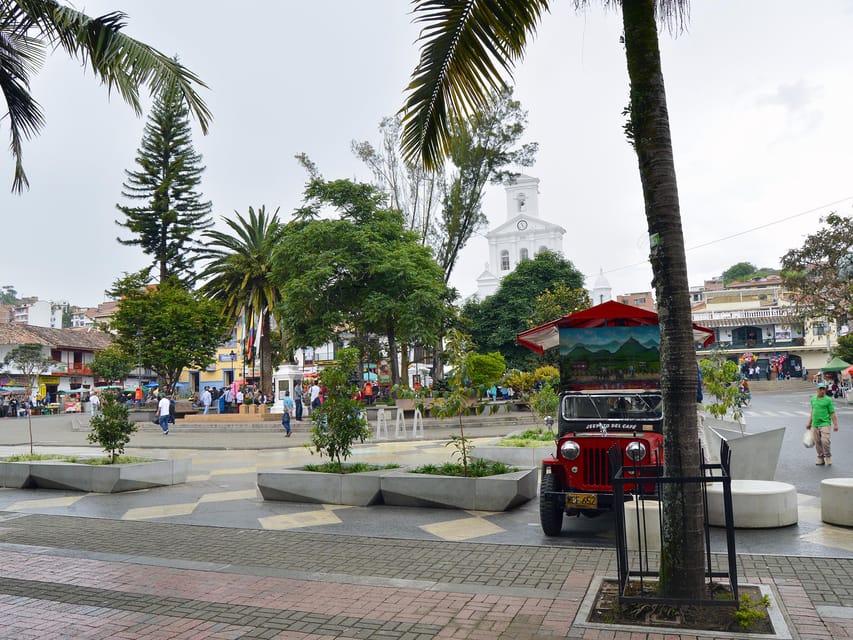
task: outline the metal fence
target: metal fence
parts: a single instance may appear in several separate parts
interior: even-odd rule
[[[660,549],[663,515],[667,506],[662,499],[662,489],[667,483],[684,487],[698,484],[701,490],[703,508],[705,549],[704,554],[705,574],[708,586],[715,581],[729,583],[735,603],[738,601],[737,571],[731,490],[730,465],[731,453],[725,440],[721,446],[720,464],[706,463],[702,456],[700,477],[669,477],[662,475],[661,467],[637,465],[623,467],[621,451],[615,446],[609,451],[610,463],[613,470],[614,508],[616,515],[616,541],[620,603],[700,604],[731,605],[733,601],[715,599],[710,596],[701,600],[659,596],[656,588],[660,575]],[[727,553],[727,562],[723,570],[715,569],[711,549],[708,510],[708,487],[709,483],[722,483]],[[643,476],[643,491],[626,494],[625,485],[635,485],[639,475]],[[626,504],[631,507],[626,514]]]

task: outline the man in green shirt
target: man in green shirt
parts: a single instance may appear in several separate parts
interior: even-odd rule
[[[817,396],[811,399],[811,413],[807,428],[813,430],[817,459],[816,465],[832,465],[830,442],[830,423],[834,431],[838,431],[838,425],[833,400],[826,393],[827,386],[824,381],[817,384]]]

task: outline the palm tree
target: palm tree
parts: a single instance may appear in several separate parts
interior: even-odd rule
[[[692,337],[685,253],[665,92],[661,67],[656,17],[679,28],[687,10],[688,0],[602,0],[603,4],[622,8],[625,48],[630,84],[630,119],[626,130],[638,157],[648,230],[651,240],[651,261],[659,308],[661,335],[662,392],[666,409],[664,426],[666,475],[696,477],[700,476],[700,459],[696,411],[696,364]],[[451,150],[453,118],[483,107],[491,91],[505,86],[502,77],[521,57],[549,4],[548,0],[415,0],[415,19],[423,24],[420,63],[413,73],[404,110],[403,148],[407,159],[419,158],[427,168],[438,166]],[[664,484],[665,509],[661,569],[661,588],[667,595],[700,598],[703,587],[703,536],[700,487],[685,488]],[[576,9],[590,5],[590,0],[574,0]]]
[[[44,114],[30,92],[30,77],[37,73],[49,50],[60,48],[89,67],[110,91],[116,90],[139,116],[142,111],[139,95],[139,87],[147,84],[150,94],[157,94],[171,82],[175,85],[206,134],[211,118],[211,112],[196,91],[196,87],[206,87],[195,74],[157,50],[122,33],[126,16],[121,12],[113,12],[94,18],[52,0],[0,0],[0,87],[8,110],[0,120],[7,119],[10,133],[12,155],[15,161],[13,191],[20,192],[29,185],[22,163],[22,140],[34,137],[45,124]]]
[[[236,212],[237,220],[221,218],[230,227],[231,233],[214,230],[205,231],[202,235],[208,239],[207,248],[201,255],[208,262],[199,277],[204,283],[202,290],[209,296],[220,301],[223,306],[223,314],[233,326],[244,313],[246,320],[246,332],[254,332],[260,335],[261,384],[263,392],[270,396],[272,392],[272,380],[271,321],[282,298],[278,287],[272,277],[271,267],[273,250],[282,238],[282,227],[278,218],[278,208],[272,216],[268,216],[262,205],[257,212],[249,206],[248,219]]]

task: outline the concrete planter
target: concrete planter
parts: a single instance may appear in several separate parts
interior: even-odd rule
[[[511,466],[526,467],[539,467],[543,459],[555,454],[556,448],[555,444],[538,447],[519,447],[485,446],[477,445],[472,450],[472,457],[480,459],[502,462]]]
[[[739,480],[759,480],[770,481],[774,479],[785,431],[785,427],[756,433],[742,433],[737,423],[704,417],[704,435],[707,448],[707,454],[710,462],[719,463],[720,448],[722,441],[726,441],[731,451],[731,478]]]
[[[390,505],[414,507],[449,508],[498,512],[508,510],[532,499],[537,493],[538,468],[530,468],[511,473],[480,478],[470,478],[411,473],[404,470],[398,470],[383,476],[381,482],[383,502]]]
[[[302,467],[289,468],[257,472],[257,484],[263,499],[270,500],[309,503],[338,504],[356,506],[367,506],[382,502],[380,481],[383,476],[393,470],[385,470],[346,474],[341,474],[307,471]]]
[[[10,462],[0,461],[0,486],[7,488],[36,488],[55,489],[102,493],[113,493],[185,483],[192,463],[189,459],[176,459],[136,463],[109,465],[91,465],[59,461]]]
[[[534,468],[507,474],[482,478],[466,478],[410,473],[403,469],[395,469],[349,474],[336,474],[307,471],[299,467],[258,472],[257,483],[262,496],[266,500],[361,506],[383,504],[402,506],[453,508],[491,511],[505,511],[533,498],[537,492],[538,469]]]

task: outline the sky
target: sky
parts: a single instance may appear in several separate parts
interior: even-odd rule
[[[832,211],[850,214],[853,200],[853,54],[853,5],[846,0],[825,0],[814,4],[791,0],[693,0],[688,28],[677,35],[661,30],[661,50],[673,140],[690,284],[698,285],[741,260],[776,268],[782,255],[819,227],[819,219]],[[265,204],[286,220],[301,203],[307,175],[293,156],[306,152],[327,179],[370,180],[369,171],[350,151],[351,140],[379,142],[378,122],[403,106],[405,87],[418,58],[418,25],[412,23],[411,5],[403,0],[265,0],[245,0],[238,5],[220,0],[92,0],[74,6],[94,16],[118,9],[128,14],[127,33],[179,58],[210,86],[201,92],[215,116],[208,136],[194,126],[193,142],[205,165],[201,188],[217,221]],[[525,142],[539,142],[537,162],[523,171],[540,179],[539,216],[567,228],[563,253],[585,276],[589,288],[602,270],[616,294],[650,290],[648,240],[636,158],[622,131],[628,86],[619,14],[595,3],[578,14],[568,1],[556,1],[512,77],[516,97],[529,114]],[[45,111],[47,127],[23,149],[31,189],[20,196],[10,193],[13,169],[10,153],[0,154],[0,285],[13,285],[20,295],[95,307],[118,275],[140,269],[149,262],[138,248],[119,245],[115,238],[127,232],[115,224],[124,170],[132,170],[148,112],[139,117],[76,62],[57,50],[34,79],[31,90]],[[465,248],[450,281],[464,295],[472,294],[489,253],[484,228]],[[503,186],[488,186],[483,202],[490,229],[506,220]],[[0,118],[0,137],[8,141],[8,128]]]

